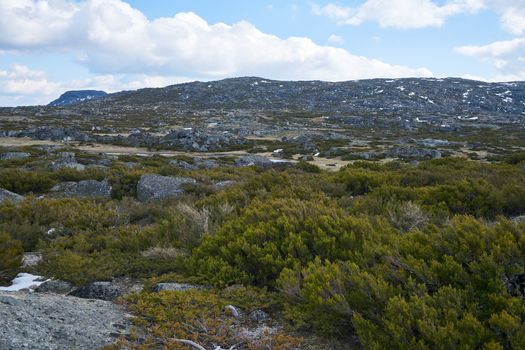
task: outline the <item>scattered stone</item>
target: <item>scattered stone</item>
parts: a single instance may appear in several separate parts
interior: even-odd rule
[[[238,166],[250,166],[269,167],[273,165],[273,162],[268,158],[263,156],[250,154],[250,155],[241,156],[235,160],[235,165]]]
[[[220,181],[216,183],[215,183],[213,187],[218,190],[220,190],[224,189],[228,187],[230,187],[236,184],[236,182],[232,180],[223,180],[225,181]]]
[[[32,252],[28,252],[24,254],[23,258],[22,267],[25,268],[29,267],[33,267],[37,265],[42,261],[42,257],[40,254]]]
[[[110,301],[114,300],[122,295],[122,293],[119,287],[111,282],[92,282],[92,283],[76,289],[69,294],[80,298],[91,299],[96,299]]]
[[[236,317],[234,318],[239,318],[240,316],[240,312],[235,306],[231,305],[226,305],[225,308],[226,311],[232,315],[230,316]]]
[[[58,159],[50,164],[50,168],[53,170],[57,170],[65,168],[76,169],[74,170],[82,171],[86,169],[85,165],[81,164],[76,161],[75,153],[71,152],[60,152],[58,155],[59,159]]]
[[[194,179],[185,177],[169,177],[152,174],[145,174],[140,179],[137,185],[137,200],[145,202],[155,200],[160,200],[181,195],[184,192],[183,185],[196,182]]]
[[[202,289],[202,287],[200,286],[190,284],[182,283],[157,283],[152,289],[153,292],[168,291],[182,291],[193,290]]]
[[[260,322],[265,321],[270,319],[270,317],[265,311],[261,310],[255,310],[251,312],[249,316],[250,318],[251,319],[257,322]]]
[[[64,294],[68,294],[73,289],[73,285],[70,283],[65,281],[57,280],[49,280],[44,282],[34,290],[36,291],[34,292],[43,293]]]
[[[100,181],[92,180],[84,180],[79,182],[66,182],[60,183],[55,186],[51,189],[51,192],[56,195],[62,197],[103,197],[107,198],[111,197],[112,187],[107,180]]]
[[[7,201],[15,202],[16,203],[21,201],[25,198],[24,197],[13,192],[3,189],[0,188],[0,203]]]
[[[6,160],[23,159],[28,158],[32,155],[30,153],[24,152],[6,152],[8,153],[4,153],[0,154],[0,160]]]

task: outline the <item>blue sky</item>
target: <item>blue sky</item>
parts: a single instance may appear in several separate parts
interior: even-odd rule
[[[234,76],[255,75],[276,79],[295,80],[319,79],[332,81],[384,77],[429,76],[440,77],[451,76],[493,81],[525,80],[525,0],[323,0],[301,1],[226,0],[222,1],[188,0],[0,0],[0,59],[0,105],[43,104],[68,89],[94,88],[109,91],[164,85],[193,80],[211,80]]]

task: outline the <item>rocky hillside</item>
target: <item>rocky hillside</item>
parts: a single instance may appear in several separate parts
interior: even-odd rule
[[[79,91],[68,91],[63,94],[57,99],[48,104],[51,106],[68,106],[80,103],[86,101],[102,97],[107,95],[107,93],[103,91],[91,90],[83,90]]]
[[[253,77],[246,77],[210,82],[196,82],[174,85],[163,88],[145,89],[111,94],[101,99],[83,103],[94,107],[100,105],[127,108],[140,105],[154,108],[165,107],[180,110],[238,110],[292,112],[306,112],[326,114],[378,114],[415,115],[454,115],[460,118],[473,118],[478,115],[502,115],[522,118],[525,114],[525,82],[499,83],[488,83],[454,78],[440,79],[397,79],[393,80],[379,79],[341,82],[301,81],[276,81]]]

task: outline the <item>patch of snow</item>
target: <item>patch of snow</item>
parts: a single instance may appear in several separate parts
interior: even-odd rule
[[[496,95],[502,98],[506,97],[508,95],[512,95],[512,92],[509,90],[506,91],[502,93],[496,93]]]
[[[376,90],[375,92],[376,94],[380,94],[384,92],[384,90]]]
[[[512,103],[513,101],[513,99],[511,97],[507,97],[503,99],[503,102],[508,103]]]
[[[271,162],[276,163],[289,163],[289,161],[280,159],[270,159]]]
[[[19,291],[23,289],[28,289],[26,288],[33,289],[29,287],[37,287],[45,281],[36,281],[43,278],[42,277],[26,273],[19,273],[16,278],[12,280],[12,285],[8,287],[0,287],[0,291]]]
[[[399,86],[397,87],[395,88],[401,91],[404,91],[405,89],[405,87],[403,86]]]
[[[415,96],[415,93],[414,92],[410,92],[408,95],[411,97]]]
[[[421,98],[432,104],[435,104],[433,100],[430,99],[426,96],[420,96],[420,98]]]
[[[388,83],[392,83],[396,81],[397,80],[387,80],[384,82]]]

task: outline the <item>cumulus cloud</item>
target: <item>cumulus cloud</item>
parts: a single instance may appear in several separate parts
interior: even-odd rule
[[[352,25],[356,26],[368,21],[374,21],[379,23],[381,27],[413,28],[434,27],[438,27],[443,25],[448,17],[463,13],[473,13],[485,7],[484,0],[451,0],[439,5],[430,0],[367,0],[361,5],[354,7],[339,6],[331,3],[322,7],[318,5],[313,5],[313,12],[317,15],[326,16],[334,20],[341,25]]]
[[[108,92],[114,92],[124,90],[132,90],[145,87],[161,87],[173,84],[191,81],[192,79],[184,77],[168,76],[159,76],[140,74],[125,75],[121,74],[115,75],[98,75],[91,78],[59,82],[49,79],[45,71],[38,70],[34,70],[24,65],[16,64],[5,70],[0,70],[0,106],[39,105],[47,104],[64,92],[70,90],[96,89]]]
[[[60,88],[60,85],[48,80],[45,72],[31,69],[23,65],[15,65],[7,70],[0,70],[0,105],[18,105],[30,103],[45,103],[45,98],[55,95]]]
[[[525,30],[525,0],[449,0],[441,4],[434,0],[367,0],[359,6],[340,6],[330,3],[324,6],[314,5],[312,10],[315,14],[333,19],[340,25],[359,25],[367,21],[374,21],[383,27],[412,28],[439,27],[443,25],[449,17],[456,15],[477,13],[481,10],[491,10],[498,14],[503,29],[512,34],[523,34]]]
[[[472,57],[491,64],[496,70],[498,75],[491,80],[509,81],[512,80],[525,80],[525,38],[515,38],[515,39],[499,41],[487,45],[479,46],[464,46],[455,48],[456,52],[466,56]]]
[[[271,78],[340,80],[379,77],[432,76],[431,72],[424,68],[411,68],[354,55],[343,49],[319,45],[307,38],[298,37],[282,38],[262,32],[250,23],[242,21],[231,25],[222,23],[210,24],[194,13],[180,13],[175,16],[151,20],[125,2],[118,0],[89,0],[78,2],[62,0],[0,0],[0,50],[60,50],[74,53],[78,61],[97,74],[144,74],[154,76],[180,76],[212,79],[232,76],[259,75]]]

